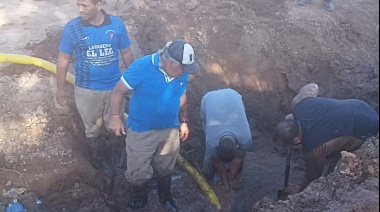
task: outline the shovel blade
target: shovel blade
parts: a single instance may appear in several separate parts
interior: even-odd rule
[[[277,193],[277,201],[280,200],[285,200],[287,196],[286,192],[285,194],[283,190],[278,190]]]

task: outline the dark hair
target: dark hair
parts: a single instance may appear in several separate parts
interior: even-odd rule
[[[274,131],[273,136],[273,140],[275,143],[279,143],[288,144],[298,135],[300,131],[299,126],[297,121],[293,119],[284,119],[278,123]]]
[[[237,142],[233,136],[229,135],[224,135],[220,140],[217,147],[216,148],[216,152],[218,156],[221,160],[225,162],[229,162],[233,160],[235,157],[238,149],[237,144]]]

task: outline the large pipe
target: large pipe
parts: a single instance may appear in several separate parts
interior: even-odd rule
[[[222,209],[218,198],[210,186],[200,173],[195,169],[193,168],[191,164],[186,161],[180,154],[177,159],[177,164],[180,166],[192,176],[198,184],[200,188],[204,193],[212,204],[219,210]],[[29,65],[34,65],[42,68],[56,75],[56,65],[48,61],[38,58],[24,55],[0,53],[0,63],[11,63]],[[71,73],[67,73],[66,81],[73,85],[75,81],[75,77]]]

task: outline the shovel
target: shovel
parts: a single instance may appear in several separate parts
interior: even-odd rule
[[[292,145],[289,145],[287,155],[285,171],[284,186],[285,189],[288,185],[289,177],[290,167],[291,153],[292,149]],[[286,196],[287,195],[283,192],[283,188],[282,190],[278,190],[277,193],[277,200],[281,200],[282,198]]]

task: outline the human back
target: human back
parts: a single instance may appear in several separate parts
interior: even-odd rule
[[[296,120],[300,122],[301,127],[303,134],[303,149],[308,152],[321,145],[329,141],[340,137],[349,136],[353,136],[359,139],[365,139],[378,133],[379,119],[378,113],[366,103],[360,100],[354,99],[339,100],[319,97],[309,97],[299,102],[295,107],[293,113]]]
[[[229,132],[234,134],[237,138],[241,148],[249,148],[252,142],[250,129],[241,95],[233,89],[228,88],[226,89],[222,89],[211,91],[205,94],[203,98],[202,97],[201,108],[202,123],[206,137],[206,146],[215,147],[224,133]]]

